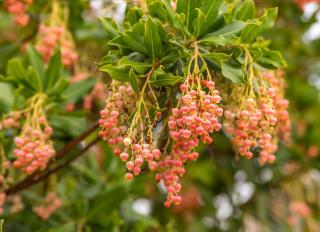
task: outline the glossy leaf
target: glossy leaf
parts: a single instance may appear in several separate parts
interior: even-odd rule
[[[143,12],[139,7],[135,6],[133,6],[128,9],[126,17],[129,22],[133,25],[139,21],[143,14]]]
[[[117,67],[110,64],[108,65],[103,66],[98,70],[108,73],[111,78],[118,81],[128,82],[129,80],[129,68],[125,66],[119,66]]]
[[[202,56],[205,58],[210,60],[216,63],[221,66],[222,63],[230,59],[231,55],[230,55],[223,53],[217,53],[213,52],[211,53],[203,54]]]
[[[38,74],[41,79],[42,83],[44,81],[45,77],[45,73],[44,64],[43,60],[41,56],[32,46],[28,46],[28,48],[27,52],[30,63],[34,68],[35,70]]]
[[[64,115],[51,115],[49,119],[50,119],[50,123],[53,127],[54,129],[64,133],[66,135],[72,136],[73,137],[78,135],[82,133],[86,128],[86,122],[84,118],[80,116]]]
[[[28,82],[36,91],[41,92],[43,89],[43,83],[41,78],[39,74],[33,67],[29,66],[27,70],[27,73],[26,78]]]
[[[150,18],[148,18],[145,24],[145,31],[144,40],[146,47],[148,51],[151,55],[153,62],[154,62],[161,52],[161,41],[159,33],[157,24]]]
[[[183,80],[184,78],[179,76],[175,76],[169,73],[156,73],[152,78],[150,82],[153,86],[158,87],[171,86],[175,85]]]
[[[246,23],[241,21],[235,21],[231,23],[226,25],[222,28],[215,32],[209,34],[199,41],[201,43],[208,45],[218,45],[223,46],[231,43],[235,44],[240,40],[237,36],[246,25]]]
[[[214,0],[216,1],[208,0],[202,0],[202,7],[199,9],[197,9],[197,17],[194,21],[193,25],[194,29],[194,36],[199,37],[206,33],[210,31],[211,27],[213,26],[216,21],[218,14],[220,8],[223,2],[223,0]]]
[[[258,58],[257,62],[261,65],[267,68],[274,69],[278,69],[287,66],[287,64],[280,52],[264,48],[262,49],[261,50],[261,57]]]
[[[253,0],[244,0],[240,7],[238,8],[237,9],[235,13],[236,17],[236,19],[242,20],[243,21],[254,18],[256,13],[256,11],[255,4]]]
[[[128,47],[134,51],[139,52],[144,54],[148,54],[148,50],[146,49],[146,45],[144,41],[143,36],[145,33],[145,28],[144,24],[139,22],[140,23],[136,23],[132,28],[132,30],[128,30],[123,32],[123,39],[125,43]]]
[[[124,56],[119,62],[118,64],[120,65],[124,65],[130,67],[132,67],[137,73],[141,74],[145,74],[152,66],[151,64],[140,62],[129,60],[130,59],[126,56]]]
[[[61,76],[61,55],[60,51],[57,51],[55,55],[51,58],[47,69],[45,73],[44,85],[44,89],[50,89],[55,83],[59,81],[59,79]]]
[[[167,13],[166,8],[164,4],[164,3],[159,0],[155,0],[148,4],[148,8],[150,15],[158,17],[160,20],[165,21],[167,20]]]
[[[113,38],[119,35],[119,33],[117,25],[112,19],[108,18],[102,18],[100,19],[102,24],[104,28],[107,32],[107,33],[111,35],[112,39]]]
[[[185,24],[190,31],[192,31],[193,27],[193,22],[197,15],[196,8],[200,8],[201,6],[201,1],[187,0],[178,0],[177,5],[177,13],[182,13],[184,14],[186,18],[185,20]]]
[[[222,75],[226,78],[230,80],[234,83],[242,83],[244,80],[244,75],[242,69],[242,68],[243,67],[234,65],[224,62],[221,67],[222,73]]]
[[[75,102],[79,100],[85,95],[89,93],[89,92],[93,87],[96,82],[96,79],[93,77],[89,77],[88,79],[82,80],[72,84],[67,88],[63,94],[63,98],[64,98],[69,102]]]
[[[68,80],[64,78],[60,78],[58,82],[56,82],[54,86],[49,90],[47,92],[48,95],[51,96],[56,97],[60,95],[67,89],[69,85],[69,81]]]
[[[139,93],[139,88],[137,80],[138,78],[133,69],[132,67],[129,72],[129,80],[131,85],[133,89],[136,93]]]

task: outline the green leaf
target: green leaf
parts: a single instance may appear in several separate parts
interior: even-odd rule
[[[120,35],[114,38],[107,42],[109,43],[106,43],[110,46],[114,46],[118,47],[121,52],[124,49],[129,49],[130,47],[126,44],[124,40],[124,36],[122,35]]]
[[[167,13],[165,5],[161,1],[157,0],[156,1],[152,1],[152,2],[148,4],[148,10],[151,16],[155,16],[159,18],[160,20],[165,21],[167,20]]]
[[[161,51],[161,40],[159,35],[158,26],[149,16],[145,24],[145,30],[144,41],[147,49],[150,54],[151,52],[151,56],[154,63],[156,59],[159,55]]]
[[[264,67],[271,69],[278,69],[282,67],[286,67],[287,65],[286,61],[285,60],[279,51],[276,51],[265,48],[262,48],[261,51],[261,58],[260,56],[257,60],[257,63]]]
[[[235,45],[240,44],[241,40],[240,41],[240,37],[233,36],[229,37],[217,36],[210,36],[200,40],[199,43],[206,45],[213,46],[222,46],[231,45],[229,44]]]
[[[193,27],[193,22],[197,15],[196,8],[200,8],[201,6],[201,1],[199,0],[178,0],[177,5],[177,13],[183,13],[186,17],[185,24],[190,31],[192,31]]]
[[[278,8],[270,8],[266,10],[265,10],[264,14],[260,18],[261,23],[262,21],[261,29],[262,33],[264,31],[266,31],[273,27],[276,21],[278,13]]]
[[[15,78],[17,83],[21,81],[25,81],[26,79],[27,72],[25,68],[23,66],[21,62],[21,60],[14,58],[10,60],[7,65],[7,69],[6,72],[8,76],[11,76]]]
[[[63,94],[63,97],[69,102],[76,102],[82,98],[85,95],[92,89],[96,82],[96,78],[92,77],[89,78],[84,80],[82,80],[72,84],[67,88]]]
[[[229,24],[228,24],[222,28],[215,32],[209,34],[199,41],[199,43],[202,43],[208,45],[218,45],[223,46],[228,44],[237,43],[241,40],[236,36],[241,32],[241,31],[247,24],[247,23],[240,21],[235,21]]]
[[[74,137],[82,133],[86,128],[86,122],[85,118],[80,116],[66,115],[51,115],[49,119],[50,123],[50,125],[52,125],[54,129],[59,131],[66,135],[73,137]]]
[[[110,64],[103,66],[98,70],[108,73],[111,78],[118,81],[127,82],[129,81],[129,68],[125,66],[119,66],[117,67],[113,65]]]
[[[13,91],[11,91],[10,86],[9,84],[4,83],[0,83],[0,113],[7,112],[11,109],[10,108],[14,102],[14,98]]]
[[[127,11],[126,19],[133,25],[138,22],[143,15],[143,12],[139,7],[135,6],[131,6],[133,7],[129,7]]]
[[[236,19],[238,19],[244,21],[248,20],[249,19],[253,19],[255,17],[256,11],[255,4],[253,0],[244,0],[240,7],[238,7],[235,13]]]
[[[253,20],[252,19],[241,33],[241,41],[248,43],[252,42],[253,40],[257,38],[257,37],[261,32],[261,23],[258,18]]]
[[[113,38],[119,35],[118,28],[117,24],[112,20],[114,19],[108,18],[100,18],[101,22],[103,26],[107,32],[107,33],[111,35],[112,39]]]
[[[222,63],[230,59],[231,55],[223,53],[219,53],[213,52],[211,53],[203,54],[202,56],[205,58],[210,60],[214,62],[215,63],[217,63],[220,67]]]
[[[141,74],[145,74],[152,66],[151,64],[145,63],[129,60],[130,59],[126,56],[124,56],[119,62],[118,64],[121,65],[123,65],[131,67],[138,73]]]
[[[103,212],[107,212],[109,213],[113,211],[114,209],[118,209],[123,201],[125,200],[128,195],[126,188],[123,185],[119,184],[108,190],[102,192],[96,197],[95,198],[91,204],[90,203],[91,208],[87,215],[87,218],[91,219],[99,215]]]
[[[223,0],[214,0],[216,1],[208,0],[202,0],[202,5],[201,9],[196,9],[198,14],[197,18],[195,19],[193,24],[194,28],[194,36],[199,37],[208,32],[212,26],[213,26],[216,21],[218,14],[220,8],[223,2]]]
[[[146,45],[144,42],[143,35],[145,34],[144,29],[145,31],[145,27],[144,24],[139,22],[140,23],[136,23],[133,27],[132,30],[128,30],[123,32],[123,39],[125,43],[128,47],[134,51],[136,51],[144,54],[148,54],[148,50],[146,49]]]
[[[217,31],[216,31],[212,33],[208,34],[208,36],[216,36],[229,37],[234,36],[240,33],[243,28],[247,25],[247,23],[242,21],[234,21],[229,24],[226,25],[222,28]]]
[[[175,85],[183,80],[184,78],[179,76],[175,76],[169,73],[155,73],[152,77],[150,81],[150,84],[154,86],[154,87],[158,87],[171,86]]]
[[[223,0],[213,0],[215,1],[209,0],[202,0],[202,6],[201,8],[205,15],[206,21],[206,27],[208,28],[212,26],[215,22],[217,18],[219,11],[220,8],[223,2]]]
[[[59,50],[55,53],[55,54],[50,60],[48,67],[45,73],[44,85],[44,89],[47,90],[48,90],[53,87],[54,84],[59,81],[59,80],[61,73],[61,54]]]
[[[205,22],[206,18],[204,14],[201,10],[202,9],[197,8],[196,10],[197,12],[197,17],[194,21],[193,24],[194,32],[193,34],[197,37],[201,36],[201,35],[203,31],[204,25],[205,27]]]
[[[148,53],[146,48],[142,37],[134,32],[130,31],[127,31],[123,33],[123,35],[124,41],[128,47],[134,51],[140,52],[141,53],[146,54]]]
[[[221,67],[222,71],[222,75],[226,78],[230,79],[232,82],[237,83],[243,83],[244,79],[244,76],[242,68],[240,65],[234,65],[227,63],[223,62]]]
[[[262,16],[256,19],[250,21],[246,27],[242,32],[241,35],[241,40],[248,43],[253,41],[257,36],[273,27],[277,17],[277,8],[270,8],[272,9],[267,9]]]
[[[0,219],[0,232],[3,232],[3,229],[4,219]]]
[[[59,95],[60,95],[67,89],[69,85],[69,81],[68,80],[64,78],[60,78],[58,82],[49,90],[48,90],[47,94],[51,97],[53,96],[55,97],[59,97]]]
[[[36,72],[35,68],[31,66],[29,66],[27,71],[27,75],[26,78],[28,82],[33,88],[39,92],[43,90],[43,86],[42,85],[43,83],[41,77],[40,77],[38,72]]]
[[[32,46],[28,46],[27,52],[30,63],[34,68],[36,72],[37,72],[39,76],[42,80],[42,83],[45,78],[45,73],[43,60],[41,56]]]
[[[135,92],[139,93],[139,89],[137,80],[137,76],[134,71],[132,67],[129,72],[129,80],[132,87]]]
[[[166,15],[168,19],[169,24],[176,28],[177,29],[181,30],[182,28],[182,26],[179,21],[176,20],[176,18],[177,16],[170,3],[170,1],[166,0],[162,1],[163,5],[164,4],[166,12]]]

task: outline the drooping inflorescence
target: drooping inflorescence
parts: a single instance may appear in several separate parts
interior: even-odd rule
[[[64,66],[69,67],[73,65],[77,61],[78,57],[73,40],[72,39],[71,35],[63,25],[49,26],[42,24],[40,27],[40,32],[38,36],[38,40],[36,46],[36,48],[46,62],[48,62],[54,53],[57,48],[61,49],[62,62]]]
[[[39,32],[37,36],[36,47],[37,51],[41,54],[46,63],[47,63],[59,47],[61,54],[62,64],[66,67],[72,67],[78,59],[78,53],[77,55],[75,44],[71,34],[67,28],[67,18],[66,14],[63,10],[63,8],[59,5],[57,1],[54,1],[52,5],[52,10],[51,15],[48,22],[42,22],[39,28]]]
[[[160,171],[157,177],[158,180],[162,180],[168,192],[165,206],[169,207],[171,203],[180,204],[181,198],[178,194],[180,192],[181,186],[179,182],[180,177],[185,173],[184,165],[189,160],[196,160],[199,155],[196,149],[201,141],[205,144],[211,144],[213,140],[211,134],[220,130],[221,126],[219,119],[223,113],[223,109],[219,105],[221,98],[218,90],[215,89],[215,83],[208,74],[210,80],[205,80],[202,75],[192,75],[190,74],[185,83],[180,85],[181,95],[176,108],[173,108],[169,118],[168,125],[170,132],[170,136],[172,140],[172,151],[159,163]]]
[[[32,4],[33,0],[5,0],[4,3],[4,5],[5,9],[13,15],[15,23],[16,23],[21,26],[26,26],[28,23],[30,18],[27,12],[27,8]]]
[[[53,214],[61,207],[62,203],[61,199],[59,198],[55,192],[49,192],[45,198],[43,204],[33,207],[33,212],[39,217],[43,220],[48,220],[52,214]]]
[[[151,171],[154,171],[158,165],[156,161],[160,158],[161,154],[160,150],[156,148],[153,137],[153,124],[150,115],[144,110],[142,110],[142,106],[147,104],[144,100],[144,96],[139,98],[130,85],[122,84],[116,81],[113,81],[110,89],[108,98],[105,109],[100,112],[101,118],[99,122],[102,129],[100,132],[100,136],[107,141],[109,145],[113,146],[115,155],[119,156],[122,161],[127,163],[126,164],[127,171],[126,176],[127,179],[131,179],[135,176],[140,174],[142,166],[145,162]],[[130,123],[130,116],[134,117]]]
[[[276,116],[278,121],[277,126],[277,132],[279,136],[283,142],[288,143],[290,142],[291,134],[291,122],[289,117],[288,106],[289,108],[289,103],[288,99],[285,98],[284,94],[286,86],[285,83],[284,74],[282,70],[277,70],[279,71],[271,71],[262,73],[263,77],[270,86],[270,87],[274,89],[274,94],[271,96],[273,100],[274,106],[276,112]]]
[[[278,82],[273,83],[274,79],[269,78],[271,74],[263,74],[257,82],[261,85],[255,90],[246,95],[249,86],[233,86],[231,92],[225,100],[224,128],[225,132],[231,136],[231,140],[236,151],[240,155],[250,159],[254,156],[254,152],[257,151],[259,155],[259,160],[260,164],[272,163],[276,160],[275,153],[277,150],[278,137],[287,140],[290,136],[290,123],[287,110],[288,105],[288,101],[283,98],[283,86],[280,86]]]
[[[47,96],[41,93],[39,93],[28,100],[29,106],[23,110],[17,111],[12,114],[17,123],[15,125],[10,122],[14,119],[9,116],[5,117],[2,121],[3,128],[7,128],[10,126],[17,129],[17,125],[21,125],[22,126],[18,136],[14,137],[15,147],[13,152],[15,159],[13,163],[13,167],[20,169],[26,174],[30,174],[38,170],[42,170],[46,168],[47,164],[53,157],[55,153],[53,146],[53,144],[50,139],[53,129],[48,123],[43,108],[43,104]]]

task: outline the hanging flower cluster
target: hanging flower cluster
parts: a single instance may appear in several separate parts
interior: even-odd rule
[[[25,26],[28,24],[29,20],[29,16],[27,12],[27,8],[32,4],[33,0],[5,0],[4,2],[4,6],[6,10],[12,14],[16,23],[21,26]]]
[[[61,54],[63,66],[70,67],[77,61],[78,57],[73,40],[71,35],[64,26],[60,25],[53,26],[49,25],[41,24],[37,42],[36,47],[38,51],[43,57],[47,63],[55,52],[56,48],[61,48]]]
[[[215,89],[215,82],[213,81],[209,71],[207,70],[207,80],[205,80],[203,75],[197,75],[199,72],[199,67],[195,63],[193,72],[189,74],[185,82],[180,85],[181,95],[178,102],[177,107],[173,108],[169,120],[168,125],[170,132],[170,136],[173,141],[172,150],[169,155],[165,157],[163,161],[159,162],[160,170],[161,170],[157,177],[158,180],[162,180],[168,192],[165,206],[168,207],[173,203],[177,205],[181,203],[181,198],[178,194],[182,186],[178,183],[180,178],[185,172],[184,164],[189,160],[196,160],[199,155],[195,150],[198,146],[200,141],[206,144],[211,144],[213,140],[212,139],[211,134],[220,130],[221,126],[219,119],[223,113],[223,109],[219,105],[221,98],[218,90]]]
[[[10,114],[5,116],[0,122],[0,129],[5,129],[12,128],[16,129],[20,128],[20,118],[21,114],[18,112],[11,112]]]
[[[16,119],[17,124],[19,124],[19,118],[22,121],[23,120],[21,132],[18,137],[17,135],[14,140],[16,147],[13,152],[15,157],[13,164],[15,168],[19,168],[20,169],[27,174],[31,174],[37,170],[42,170],[46,168],[48,162],[54,156],[55,152],[53,145],[50,139],[53,130],[47,122],[45,114],[43,110],[43,105],[46,98],[46,94],[39,93],[29,99],[27,108],[13,113],[13,118],[9,117],[5,117],[1,124],[6,128],[10,126],[15,127],[16,125],[7,122],[12,119]]]
[[[61,51],[61,56],[62,62],[65,67],[71,67],[75,64],[78,59],[78,55],[76,51],[76,47],[71,34],[67,28],[67,19],[66,15],[62,13],[64,9],[59,5],[57,1],[53,1],[52,10],[49,22],[47,23],[43,23],[40,25],[39,32],[37,36],[36,48],[46,62],[48,62],[55,52],[58,47]]]
[[[12,195],[14,196],[9,196],[7,201],[11,203],[10,208],[10,213],[14,214],[21,211],[24,207],[23,200],[22,202],[21,196],[17,195]]]
[[[260,85],[260,86],[255,94],[250,86],[233,86],[231,93],[225,100],[226,107],[224,123],[225,130],[227,134],[231,135],[234,148],[240,155],[250,159],[254,156],[254,151],[258,151],[260,164],[272,163],[276,160],[274,154],[277,150],[278,137],[289,139],[290,135],[290,124],[287,111],[288,101],[283,98],[283,86],[276,80],[272,74],[264,74],[257,81]]]
[[[289,101],[285,98],[284,93],[286,87],[285,85],[284,74],[282,70],[272,72],[272,71],[262,73],[263,77],[270,86],[270,87],[274,89],[274,94],[273,92],[271,97],[272,97],[278,123],[277,124],[277,132],[283,142],[288,143],[290,142],[291,134],[291,122],[290,120],[288,111]]]
[[[127,170],[126,177],[127,179],[131,179],[135,176],[140,174],[142,165],[146,162],[150,170],[153,171],[158,167],[157,161],[161,156],[161,151],[155,147],[153,136],[153,122],[156,120],[150,116],[148,112],[141,110],[149,103],[146,103],[143,95],[137,100],[136,94],[130,85],[122,84],[116,81],[113,81],[109,93],[109,97],[105,109],[100,112],[101,118],[99,122],[102,128],[100,132],[101,137],[114,147],[114,153],[119,156],[122,161],[126,163]],[[130,125],[129,120],[130,116],[134,111],[133,118]]]
[[[61,207],[62,203],[61,199],[53,192],[49,192],[46,197],[42,205],[35,206],[33,209],[33,212],[39,217],[43,220],[48,220],[52,214],[53,214]]]

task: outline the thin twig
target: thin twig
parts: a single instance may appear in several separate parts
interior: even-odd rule
[[[99,126],[99,123],[97,122],[89,128],[84,132],[76,138],[68,143],[63,149],[56,153],[55,160],[59,159],[61,158],[72,150],[73,150],[76,145],[77,145],[83,140],[96,130]]]

